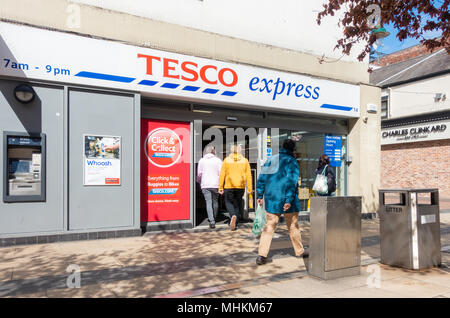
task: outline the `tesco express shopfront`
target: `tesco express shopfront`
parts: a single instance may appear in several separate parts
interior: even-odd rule
[[[0,237],[4,242],[16,238],[35,241],[70,240],[135,235],[143,229],[148,231],[198,227],[207,222],[204,200],[195,177],[197,164],[206,145],[212,142],[221,158],[227,155],[230,143],[239,142],[251,164],[254,184],[263,163],[277,152],[284,138],[293,138],[297,143],[296,155],[300,168],[299,192],[303,212],[307,214],[318,158],[323,153],[329,154],[337,176],[337,195],[346,195],[347,170],[346,166],[348,119],[359,117],[360,87],[356,85],[247,65],[229,63],[28,27],[1,23],[0,107],[2,186],[3,198],[0,203]],[[251,197],[245,194],[244,219],[251,211]],[[31,101],[24,100],[28,93],[34,95]]]

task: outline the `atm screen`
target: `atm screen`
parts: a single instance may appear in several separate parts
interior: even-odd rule
[[[10,174],[30,173],[30,169],[31,161],[29,160],[11,159],[10,162]]]
[[[3,131],[4,150],[2,155],[3,169],[6,173],[3,176],[3,202],[9,203],[26,202],[45,202],[46,200],[46,143],[46,138],[45,134],[17,132],[9,132]]]

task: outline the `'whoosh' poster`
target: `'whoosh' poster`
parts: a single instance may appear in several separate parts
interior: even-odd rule
[[[121,177],[121,164],[120,159],[121,151],[121,138],[114,136],[102,136],[84,135],[84,147],[85,151],[84,156],[84,185],[88,186],[93,185],[120,185]]]

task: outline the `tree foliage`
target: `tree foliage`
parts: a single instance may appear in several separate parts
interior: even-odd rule
[[[371,18],[374,18],[375,14],[374,5],[378,6],[379,19],[380,25],[386,25],[392,23],[394,28],[398,30],[397,37],[400,41],[410,38],[418,39],[420,43],[426,46],[430,51],[438,47],[444,47],[450,55],[450,11],[449,13],[450,0],[436,0],[433,5],[432,1],[422,0],[373,0],[369,1],[347,0],[328,0],[323,9],[317,16],[317,22],[319,26],[323,18],[329,15],[334,16],[341,8],[344,12],[343,16],[339,19],[339,26],[344,28],[344,34],[342,38],[338,39],[335,49],[340,49],[344,54],[349,55],[353,44],[363,41],[367,44],[358,56],[358,60],[363,60],[366,55],[370,52],[371,47],[376,40],[375,35],[371,33],[374,27]],[[426,33],[432,31],[442,31],[441,37],[425,38]]]

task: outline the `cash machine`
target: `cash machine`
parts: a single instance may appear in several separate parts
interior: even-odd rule
[[[45,134],[31,134],[20,132],[3,132],[3,202],[44,202],[46,197],[45,176],[46,163],[45,142],[46,138]]]

